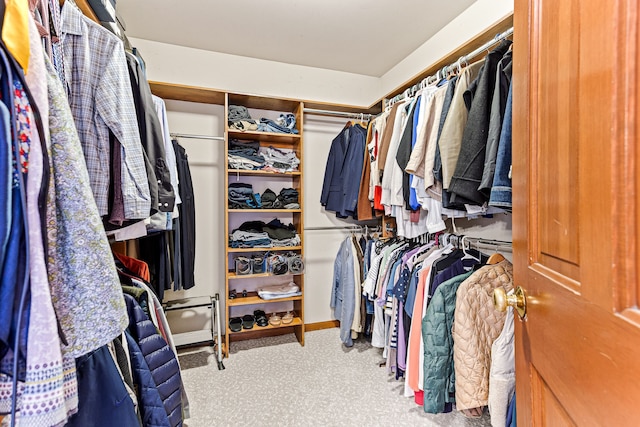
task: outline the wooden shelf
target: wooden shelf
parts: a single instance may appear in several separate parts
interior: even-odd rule
[[[303,324],[301,319],[298,317],[294,317],[293,321],[288,324],[282,324],[278,326],[274,326],[270,324],[264,327],[261,327],[256,325],[251,329],[243,329],[237,332],[234,332],[227,328],[227,333],[232,335],[266,330],[273,329],[277,329],[295,326],[299,326]]]
[[[268,176],[283,177],[300,176],[302,172],[298,171],[288,172],[282,173],[270,171],[260,170],[254,170],[232,169],[228,169],[228,174],[231,175],[256,176]]]
[[[301,142],[301,136],[297,134],[274,133],[270,132],[244,131],[239,131],[231,129],[227,129],[229,139],[250,140],[269,142],[289,143],[290,144]]]
[[[300,246],[291,246],[287,247],[273,247],[265,248],[267,247],[251,248],[227,248],[228,253],[232,253],[257,252],[280,251],[293,251],[300,250],[303,248]]]
[[[251,214],[260,213],[300,213],[303,211],[300,209],[229,209],[228,212],[233,213],[253,213]]]
[[[298,276],[303,274],[305,273],[293,274],[286,274],[278,275],[270,273],[263,273],[243,275],[238,275],[234,272],[229,270],[228,275],[228,279],[249,279],[253,278],[272,277],[289,277]]]
[[[224,105],[225,92],[220,90],[202,87],[190,86],[185,85],[159,82],[149,81],[149,83],[152,93],[157,96],[166,100],[176,100],[200,103]]]
[[[228,299],[229,306],[240,306],[249,305],[264,304],[280,302],[293,301],[302,300],[302,295],[298,296],[276,299],[269,300],[265,300],[259,297],[256,292],[249,292],[247,297],[237,297],[233,299]]]
[[[294,113],[300,106],[300,100],[281,98],[277,98],[254,95],[231,93],[229,93],[229,105],[240,105],[249,108],[255,109],[276,111],[282,113]]]

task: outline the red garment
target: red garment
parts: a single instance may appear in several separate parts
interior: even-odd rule
[[[384,211],[384,206],[381,204],[382,188],[381,186],[375,186],[374,189],[374,207],[375,209],[380,211]]]
[[[150,282],[150,274],[148,265],[146,262],[133,258],[127,256],[116,252],[113,253],[119,261],[129,270],[135,274],[138,277],[147,283]]]

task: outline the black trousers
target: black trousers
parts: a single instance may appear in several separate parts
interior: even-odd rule
[[[173,143],[175,152],[179,183],[179,192],[182,202],[178,207],[179,213],[179,239],[176,239],[175,245],[180,247],[180,278],[181,282],[179,288],[187,289],[192,288],[195,284],[194,274],[196,237],[195,230],[195,204],[192,180],[186,150],[174,140]]]

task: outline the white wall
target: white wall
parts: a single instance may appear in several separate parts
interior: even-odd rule
[[[218,293],[224,298],[224,217],[224,199],[226,192],[224,185],[225,160],[224,155],[224,142],[220,141],[187,139],[179,139],[179,142],[187,151],[192,177],[196,210],[196,232],[195,287],[189,290],[176,292],[169,291],[165,292],[165,301],[191,297],[214,295]],[[224,106],[166,100],[170,132],[198,135],[224,136]],[[174,334],[192,331],[207,331],[210,327],[209,314],[206,308],[180,311],[168,311],[167,316]]]
[[[451,52],[508,15],[513,13],[513,0],[478,0],[466,10],[380,78],[380,87],[382,92],[378,94],[378,99],[391,92],[421,72],[437,62]]]
[[[477,0],[475,3],[380,78],[330,70],[276,62],[200,50],[135,38],[130,38],[131,43],[138,48],[147,62],[148,80],[212,88],[232,92],[317,101],[358,106],[369,106],[480,33],[513,12],[513,0]],[[410,25],[419,25],[419,20],[429,17],[419,17]]]
[[[213,52],[134,38],[130,38],[131,43],[139,49],[147,65],[148,80],[219,89],[231,92],[326,102],[353,105],[369,105],[372,95],[380,92],[378,78],[343,72],[282,63]]]

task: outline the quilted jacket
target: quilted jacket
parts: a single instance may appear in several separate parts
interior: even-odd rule
[[[142,421],[142,427],[169,427],[169,420],[163,404],[148,366],[138,345],[129,333],[125,333],[130,356],[132,370],[132,374],[137,391],[140,408],[140,413]]]
[[[149,319],[135,299],[128,294],[124,294],[129,316],[129,324],[128,331],[139,346],[150,370],[170,422],[171,427],[182,426],[181,382],[180,369],[175,355],[167,343],[158,333],[154,325]]]
[[[423,322],[422,332],[424,345],[424,411],[428,413],[444,413],[446,403],[455,403],[455,378],[453,356],[453,344],[452,331],[456,301],[456,292],[460,284],[473,273],[469,272],[455,277],[439,285],[436,289],[427,309]]]
[[[493,303],[493,290],[501,285],[507,292],[513,288],[513,272],[512,265],[507,259],[494,265],[488,265],[475,272],[459,286],[457,293],[453,332],[454,350],[456,405],[458,410],[471,409],[488,405],[489,385],[489,376],[491,364],[491,348],[494,341],[500,334],[504,325],[506,314],[495,310]]]

